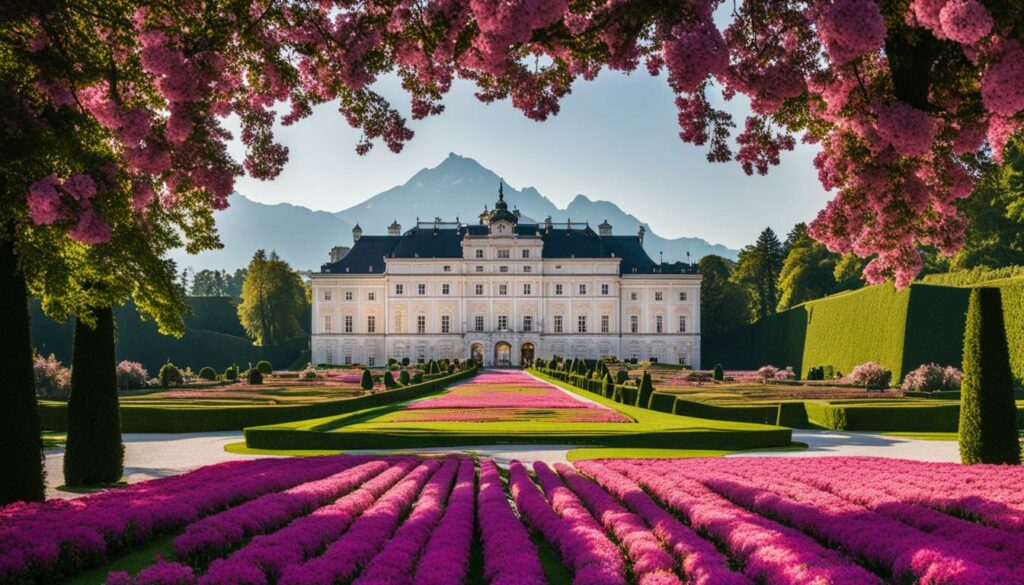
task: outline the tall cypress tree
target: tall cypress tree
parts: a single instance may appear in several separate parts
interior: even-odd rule
[[[70,486],[117,482],[122,477],[124,449],[121,439],[116,378],[115,331],[113,311],[111,307],[102,307],[91,310],[96,325],[92,327],[78,318],[75,324],[73,347],[71,387],[68,403],[68,423],[64,467],[65,483]]]
[[[26,285],[23,273],[19,269],[12,235],[6,232],[0,235],[0,356],[0,418],[0,425],[5,430],[0,444],[0,460],[4,463],[0,476],[0,505],[22,500],[37,501],[44,499],[43,452],[40,421],[35,390]]]
[[[1021,462],[1017,422],[1017,413],[1013,393],[1013,386],[1000,292],[999,288],[978,288],[971,291],[964,343],[959,440],[961,459],[963,463],[1017,464]]]

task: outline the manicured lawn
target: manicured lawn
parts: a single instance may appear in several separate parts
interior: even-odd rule
[[[43,445],[44,449],[52,449],[62,447],[64,446],[66,439],[66,432],[60,432],[44,431],[42,434]]]
[[[886,432],[881,434],[888,436],[892,436],[910,439],[936,441],[958,441],[958,432],[952,432]]]
[[[0,583],[268,584],[301,585],[312,583],[420,583],[424,582],[550,584],[584,583],[745,584],[1020,583],[1024,562],[1019,510],[1020,469],[1002,466],[967,466],[862,457],[796,458],[652,458],[581,460],[572,465],[512,462],[507,472],[490,460],[453,456],[338,456],[234,461],[89,497],[72,506],[56,501],[4,510],[4,547],[0,549]]]
[[[624,458],[629,459],[682,459],[700,457],[717,457],[750,451],[799,451],[807,448],[807,443],[795,442],[788,446],[750,450],[721,450],[640,448],[622,448],[592,447],[572,449],[568,451],[567,456],[568,461],[575,461]]]
[[[505,443],[532,444],[574,444],[643,447],[712,449],[741,449],[789,445],[791,433],[788,429],[773,426],[703,419],[668,414],[622,404],[547,378],[545,381],[621,415],[635,422],[571,422],[517,418],[488,422],[403,422],[396,419],[396,413],[402,413],[404,405],[392,405],[339,416],[245,429],[247,445],[256,448],[309,450],[334,449],[339,450],[447,446]],[[525,383],[535,383],[535,379],[519,372]]]

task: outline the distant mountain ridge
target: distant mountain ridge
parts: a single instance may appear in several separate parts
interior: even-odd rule
[[[496,201],[499,176],[472,159],[452,153],[436,167],[419,171],[405,183],[382,192],[355,206],[333,213],[287,204],[268,205],[252,201],[237,193],[232,198],[231,207],[215,216],[224,249],[189,257],[183,250],[176,250],[172,257],[183,267],[221,269],[232,269],[246,265],[257,248],[274,249],[296,269],[315,270],[328,259],[328,253],[333,246],[352,244],[351,230],[358,223],[365,234],[383,234],[395,219],[406,229],[413,227],[417,219],[423,221],[459,219],[462,223],[476,223],[481,212]],[[561,209],[531,186],[518,189],[506,184],[504,190],[506,201],[526,218],[541,222],[549,216],[557,222],[589,223],[593,228],[607,219],[616,235],[637,234],[641,224],[647,229],[643,246],[656,262],[661,251],[666,262],[693,260],[712,253],[735,259],[738,251],[694,237],[664,238],[652,232],[651,227],[609,201],[594,201],[581,194],[576,196],[565,209]]]

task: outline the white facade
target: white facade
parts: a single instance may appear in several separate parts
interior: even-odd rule
[[[427,234],[431,229],[434,237],[459,237],[462,257],[421,257],[407,250],[381,259],[382,269],[371,266],[356,270],[340,264],[312,276],[312,356],[314,363],[383,365],[389,358],[419,360],[450,358],[476,358],[486,365],[520,365],[536,356],[547,359],[556,354],[565,357],[595,359],[610,355],[700,366],[700,276],[694,273],[670,273],[657,269],[622,272],[622,257],[544,257],[545,240],[553,240],[559,230],[543,232],[543,226],[524,226],[499,218],[484,229],[453,224],[420,224],[402,237],[419,236],[406,242],[434,244]],[[577,238],[601,238],[587,228],[577,228]],[[351,254],[359,254],[361,242],[357,240]]]

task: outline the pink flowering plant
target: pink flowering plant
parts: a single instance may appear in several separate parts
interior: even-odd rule
[[[901,386],[902,390],[923,392],[942,391],[951,391],[960,389],[962,374],[960,370],[952,366],[944,367],[934,363],[922,365],[907,373]]]
[[[36,392],[40,398],[54,400],[67,400],[70,389],[71,371],[56,358],[54,354],[50,354],[47,358],[38,354],[34,359],[33,370]]]
[[[147,386],[149,378],[149,372],[138,362],[123,360],[116,365],[117,386],[119,391],[124,391],[144,388]]]
[[[866,362],[855,367],[845,379],[846,382],[854,385],[863,387],[869,390],[883,390],[889,387],[892,377],[892,372],[877,362]]]

